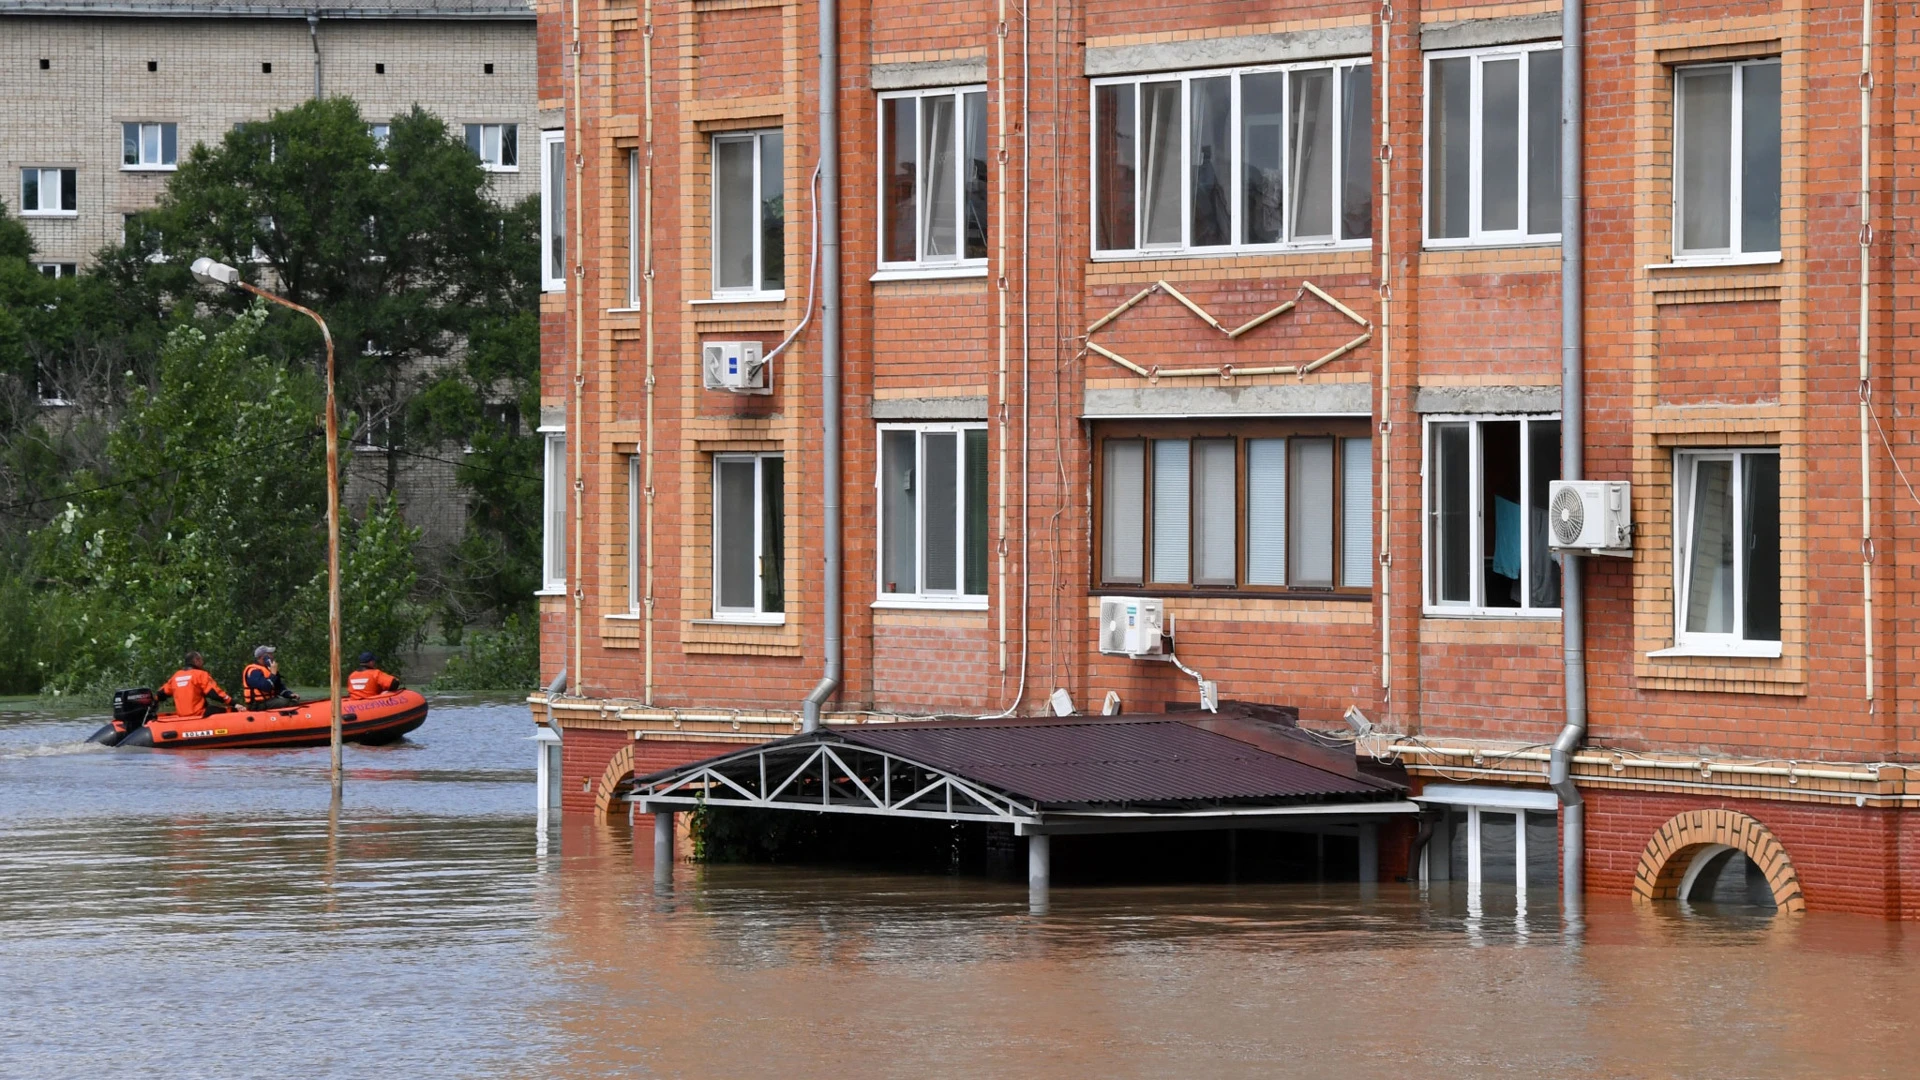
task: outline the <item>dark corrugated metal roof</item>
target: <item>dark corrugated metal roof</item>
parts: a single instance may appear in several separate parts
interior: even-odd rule
[[[530,0],[326,0],[320,3],[302,4],[292,0],[0,0],[0,15],[139,17],[208,17],[305,18],[311,15],[326,19],[482,19],[533,20],[534,12]]]

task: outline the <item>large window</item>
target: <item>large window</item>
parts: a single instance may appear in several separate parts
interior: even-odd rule
[[[128,122],[123,124],[123,169],[174,169],[177,162],[177,125],[173,123],[152,123]]]
[[[21,170],[21,191],[20,208],[22,215],[39,216],[75,216],[77,212],[77,171],[73,169],[28,167]]]
[[[643,458],[638,453],[628,456],[627,543],[627,587],[630,613],[639,614],[644,604],[644,543],[643,528],[645,504],[645,476]]]
[[[1777,655],[1781,633],[1779,452],[1774,449],[1754,450],[1681,451],[1675,455],[1676,605],[1676,645],[1684,649]]]
[[[564,131],[556,129],[541,132],[542,160],[541,270],[543,290],[563,292],[566,287],[566,163]]]
[[[1776,59],[1680,68],[1676,71],[1675,200],[1675,257],[1734,258],[1780,251],[1780,127],[1781,63]]]
[[[987,434],[984,424],[935,424],[912,426],[883,426],[880,430],[880,599],[984,603],[987,577]]]
[[[543,592],[562,592],[565,587],[567,489],[566,436],[564,432],[548,432],[545,438],[543,517],[544,521],[543,550]]]
[[[645,195],[643,191],[643,166],[639,150],[635,149],[628,153],[628,308],[639,309],[643,295],[644,254],[643,215]]]
[[[481,123],[464,125],[465,140],[468,147],[480,160],[484,168],[490,171],[517,171],[519,166],[518,157],[518,124]]]
[[[1526,892],[1551,890],[1558,885],[1560,860],[1557,809],[1546,792],[1429,784],[1421,800],[1441,812],[1421,853],[1419,873],[1423,882],[1461,881],[1471,886],[1512,886],[1517,900],[1523,903]],[[1469,898],[1504,894],[1474,888]],[[1490,804],[1466,801],[1484,799]]]
[[[713,188],[713,289],[715,296],[734,295],[749,298],[775,298],[784,291],[783,135],[778,131],[715,135],[712,140]]]
[[[881,262],[883,266],[983,264],[987,257],[987,171],[986,92],[982,88],[915,91],[880,97],[880,164]]]
[[[1365,59],[1327,63],[1096,81],[1093,96],[1094,247],[1098,253],[1322,246],[1370,238],[1372,215],[1371,66]]]
[[[1429,419],[1425,471],[1428,563],[1427,606],[1434,613],[1467,614],[1482,612],[1557,614],[1560,603],[1560,568],[1548,550],[1548,485],[1560,476],[1560,423],[1550,416]]]
[[[718,620],[782,622],[784,609],[784,501],[783,458],[777,454],[722,454],[714,456],[713,571],[713,614]]]
[[[1283,426],[1250,433],[1243,425],[1207,430],[1107,434],[1099,440],[1099,583],[1104,586],[1139,586],[1159,589],[1370,590],[1373,580],[1371,441],[1362,424]]]
[[[1559,235],[1559,168],[1561,53],[1558,45],[1511,47],[1480,52],[1429,54],[1427,69],[1427,238],[1433,246],[1554,240]]]

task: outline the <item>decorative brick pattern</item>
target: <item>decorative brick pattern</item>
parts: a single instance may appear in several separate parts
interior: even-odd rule
[[[1679,899],[1678,891],[1693,858],[1707,846],[1722,845],[1742,852],[1764,872],[1777,907],[1782,913],[1803,913],[1806,906],[1796,871],[1786,851],[1767,828],[1746,814],[1724,809],[1685,812],[1667,821],[1648,843],[1635,874],[1633,896],[1636,902],[1645,903]]]

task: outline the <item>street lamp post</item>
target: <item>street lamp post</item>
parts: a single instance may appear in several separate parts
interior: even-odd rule
[[[191,274],[203,284],[239,289],[310,317],[319,327],[326,345],[325,418],[327,474],[328,582],[329,602],[329,672],[331,780],[336,792],[343,784],[341,686],[341,602],[339,560],[339,491],[334,344],[325,319],[312,310],[242,280],[238,269],[203,256],[191,264]]]

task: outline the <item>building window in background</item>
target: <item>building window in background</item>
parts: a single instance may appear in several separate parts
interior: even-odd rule
[[[880,599],[985,605],[987,572],[987,433],[985,423],[912,424],[880,427],[879,521]]]
[[[1725,652],[1732,655],[1779,656],[1781,633],[1781,541],[1778,449],[1685,451],[1675,453],[1674,519],[1675,543],[1676,649],[1688,652]]]
[[[1426,488],[1427,610],[1435,614],[1525,613],[1558,615],[1560,602],[1560,567],[1549,551],[1547,513],[1549,484],[1560,477],[1560,424],[1557,417],[1496,416],[1476,418],[1429,418],[1427,432]]]
[[[783,459],[779,454],[715,454],[713,461],[713,618],[752,622],[784,622],[784,492]]]
[[[465,140],[468,147],[480,160],[484,168],[493,171],[517,171],[519,166],[518,155],[518,124],[465,124]]]
[[[548,291],[564,291],[567,285],[566,247],[566,162],[563,130],[542,131],[541,275],[543,290]]]
[[[1675,72],[1674,222],[1676,258],[1727,259],[1774,254],[1780,252],[1781,104],[1781,63],[1776,59],[1684,67]]]
[[[918,90],[880,96],[880,262],[883,267],[985,265],[987,254],[987,168],[986,93],[984,88]]]
[[[777,299],[784,293],[784,209],[783,134],[777,130],[760,132],[716,134],[712,139],[713,186],[712,191],[713,295],[750,299]]]
[[[69,217],[77,215],[77,170],[69,168],[52,168],[28,167],[21,170],[20,212],[24,216],[62,216]]]
[[[175,169],[177,162],[177,125],[173,123],[156,123],[128,122],[123,124],[123,169]]]
[[[1482,51],[1429,54],[1427,66],[1427,239],[1431,246],[1554,241],[1560,233],[1559,170],[1561,54],[1558,44],[1539,46],[1516,46]]]

